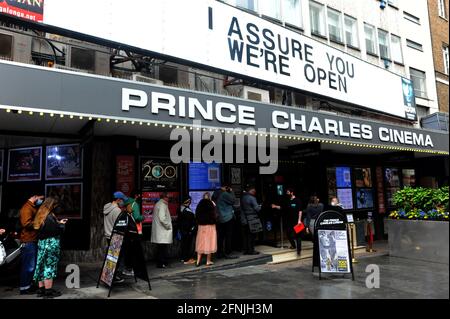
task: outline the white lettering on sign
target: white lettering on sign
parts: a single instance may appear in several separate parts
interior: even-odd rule
[[[122,111],[131,112],[133,108],[137,110],[149,107],[152,115],[167,114],[172,117],[187,118],[235,125],[243,125],[252,127],[273,128],[299,133],[309,134],[313,136],[335,137],[356,140],[376,141],[397,145],[407,145],[433,148],[434,144],[430,135],[425,133],[414,132],[406,130],[383,127],[379,127],[375,137],[372,125],[359,123],[354,121],[349,122],[317,116],[311,116],[269,108],[256,108],[251,106],[222,101],[216,95],[214,98],[188,97],[181,94],[173,94],[160,92],[152,88],[151,92],[126,88],[122,88]],[[265,119],[270,112],[270,122],[256,123],[256,115],[260,111],[259,119]]]

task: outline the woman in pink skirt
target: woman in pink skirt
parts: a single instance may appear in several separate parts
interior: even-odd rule
[[[211,260],[211,254],[217,251],[216,217],[215,206],[214,202],[205,196],[199,203],[196,209],[196,219],[198,226],[196,241],[196,245],[197,259],[196,266],[198,267],[201,262],[202,254],[205,254],[207,257],[207,266],[213,265],[213,262]]]

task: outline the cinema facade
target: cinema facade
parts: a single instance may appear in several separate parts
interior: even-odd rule
[[[198,1],[197,8],[184,8],[184,1],[179,1],[177,10],[193,10],[206,13],[180,34],[174,34],[154,21],[144,27],[167,32],[159,48],[156,40],[126,38],[112,32],[97,34],[95,19],[86,18],[85,24],[76,28],[70,20],[44,20],[44,25],[1,16],[5,20],[44,31],[93,42],[109,48],[125,47],[131,51],[169,59],[180,65],[189,65],[244,79],[248,82],[277,87],[306,96],[341,104],[347,107],[377,115],[372,117],[340,115],[301,107],[276,104],[264,99],[258,101],[251,95],[239,97],[165,85],[146,83],[127,79],[14,61],[0,61],[0,222],[13,223],[22,204],[32,193],[58,196],[65,202],[66,216],[70,219],[64,238],[65,258],[73,262],[101,260],[104,246],[102,209],[116,189],[128,194],[133,190],[141,190],[146,257],[152,257],[150,238],[153,205],[162,191],[168,192],[171,197],[170,210],[174,217],[182,197],[188,194],[194,199],[194,206],[203,193],[213,191],[223,183],[230,183],[239,199],[246,184],[257,185],[259,201],[265,203],[262,218],[265,225],[271,222],[260,239],[261,243],[276,244],[277,217],[267,206],[278,201],[287,187],[294,187],[304,203],[315,194],[326,204],[332,196],[337,196],[347,212],[353,213],[356,220],[365,220],[370,215],[374,218],[376,239],[385,239],[384,221],[393,207],[392,197],[397,190],[407,186],[437,187],[448,184],[448,132],[418,128],[412,86],[409,80],[306,37],[216,1]],[[204,151],[212,139],[223,140],[222,163],[177,163],[170,156],[172,148],[177,142],[172,133],[176,129],[184,129],[192,135],[202,133]],[[238,140],[248,146],[250,139],[265,144],[265,160],[256,163],[251,160],[256,149],[244,148],[246,161],[230,161],[230,144],[235,145],[234,152],[239,152]],[[198,46],[199,37],[206,39],[202,50],[186,49],[189,35]],[[162,1],[152,9],[168,11],[171,5]],[[382,95],[371,87],[380,82],[387,84]],[[276,171],[265,175],[261,169],[273,165],[275,160]],[[48,14],[52,18],[57,10],[57,5]],[[236,248],[240,244],[236,233]]]

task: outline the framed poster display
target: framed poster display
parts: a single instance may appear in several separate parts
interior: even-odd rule
[[[118,265],[118,261],[122,247],[123,243],[124,237],[123,235],[117,233],[113,233],[111,237],[110,243],[108,249],[105,262],[102,271],[101,275],[100,280],[110,287],[112,286],[115,272]]]
[[[42,161],[42,147],[29,147],[31,148],[26,148],[10,149],[8,153],[8,163],[7,182],[41,181]]]
[[[3,165],[4,161],[4,150],[0,150],[0,183],[3,182],[3,171],[4,163]]]
[[[144,191],[142,194],[142,213],[144,217],[143,223],[152,223],[153,219],[153,212],[155,204],[160,200],[160,195],[164,192],[148,192]],[[168,203],[170,213],[172,220],[177,218],[177,211],[180,205],[179,201],[180,193],[178,192],[167,192],[169,199],[169,205]]]
[[[350,188],[352,187],[351,176],[351,171],[350,167],[336,167],[336,186],[339,188]]]
[[[134,178],[135,166],[135,156],[126,156],[120,155],[116,157],[116,189],[122,192],[128,197],[134,189],[134,182],[135,182]]]
[[[372,186],[372,180],[371,169],[369,168],[356,168],[354,169],[355,175],[355,186],[359,188],[371,188]]]
[[[320,264],[321,272],[326,273],[350,273],[350,259],[348,246],[347,231],[343,230],[334,230],[318,229],[318,235]]]
[[[337,196],[338,198],[340,203],[341,203],[344,210],[348,210],[353,209],[354,205],[353,204],[353,193],[351,188],[338,188],[337,191]]]
[[[59,202],[61,207],[61,213],[58,217],[59,219],[63,218],[74,219],[82,219],[82,206],[83,198],[82,193],[83,183],[63,183],[61,184],[46,184],[45,191],[45,197],[52,197],[56,198]]]
[[[54,145],[46,147],[46,179],[49,180],[75,179],[79,179],[83,177],[82,170],[82,149],[80,144],[67,144],[65,145]]]
[[[189,190],[213,190],[218,189],[221,185],[221,168],[220,164],[216,163],[206,163],[202,162],[198,163],[194,162],[189,164]]]
[[[356,196],[357,208],[359,209],[372,208],[374,207],[373,198],[373,190],[369,188],[364,188],[360,189],[357,189]]]
[[[178,165],[174,164],[169,160],[161,159],[157,159],[141,158],[141,173],[142,189],[152,191],[174,191],[178,189],[179,175],[179,169]]]
[[[385,176],[386,186],[389,187],[400,187],[399,170],[396,168],[385,168]]]
[[[242,169],[239,167],[231,167],[230,170],[230,183],[233,185],[241,185],[242,183]]]

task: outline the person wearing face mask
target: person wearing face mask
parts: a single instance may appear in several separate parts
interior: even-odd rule
[[[21,295],[29,294],[33,294],[37,288],[32,285],[33,277],[36,266],[37,252],[38,248],[37,244],[38,238],[38,231],[34,229],[33,224],[35,217],[39,207],[43,202],[44,196],[35,195],[30,197],[20,210],[20,215],[19,219],[20,227],[20,240],[23,246],[21,254],[20,284],[19,289]]]

